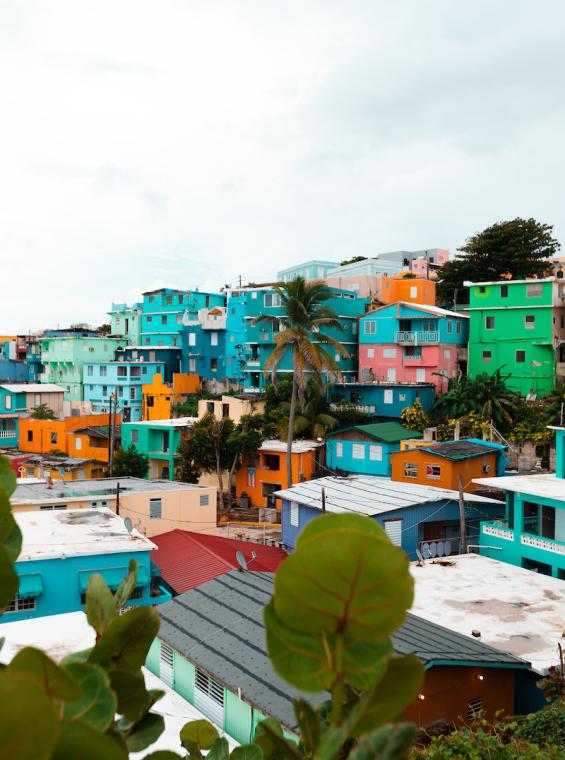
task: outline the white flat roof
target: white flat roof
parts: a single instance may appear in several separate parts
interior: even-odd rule
[[[95,642],[95,633],[88,623],[84,612],[75,612],[49,616],[20,621],[0,623],[0,635],[6,639],[4,645],[0,651],[0,662],[7,664],[23,648],[29,646],[39,647],[57,662],[71,653],[92,647]],[[150,752],[160,750],[181,751],[180,730],[185,723],[192,720],[207,719],[201,712],[175,692],[155,675],[143,668],[146,687],[150,689],[160,689],[166,693],[153,707],[152,711],[162,714],[165,719],[165,730],[158,740],[148,748],[138,753],[132,753],[129,757],[140,758]],[[219,733],[227,739],[231,750],[239,745],[232,737],[223,733],[218,726]],[[5,614],[1,620],[8,619]]]
[[[64,393],[65,389],[55,384],[45,383],[30,383],[24,384],[1,384],[0,387],[12,393],[48,393],[53,392]]]
[[[424,485],[397,482],[385,477],[359,475],[341,478],[332,476],[307,481],[293,485],[290,489],[282,489],[276,492],[276,496],[321,510],[322,488],[325,492],[326,511],[339,513],[350,512],[371,516],[400,509],[418,504],[443,500],[458,500],[458,491]],[[502,502],[473,494],[465,493],[465,501],[486,504],[502,504]]]
[[[96,509],[31,511],[14,513],[14,517],[22,532],[23,538],[23,545],[18,561],[27,561],[44,559],[119,553],[135,551],[147,551],[157,548],[151,541],[134,529],[130,535],[127,530],[122,519],[107,508]]]
[[[198,421],[198,417],[181,417],[177,418],[174,418],[158,420],[147,420],[128,423],[123,423],[124,426],[130,425],[135,426],[143,425],[155,427],[184,427],[193,425],[194,423]]]
[[[292,442],[292,453],[304,453],[319,448],[325,444],[321,442],[310,440],[297,440]],[[264,440],[259,450],[269,452],[287,452],[287,443],[279,440]]]
[[[558,663],[557,643],[562,641],[565,619],[565,581],[482,556],[470,554],[446,558],[454,564],[444,565],[427,560],[421,567],[411,562],[411,572],[415,580],[415,597],[411,613],[468,636],[475,630],[481,631],[480,641],[502,651],[508,652],[529,662],[538,673],[545,673],[550,666]]]
[[[542,473],[544,474],[520,475],[473,479],[473,482],[483,486],[487,486],[496,489],[529,494],[544,498],[550,498],[556,500],[565,502],[565,479],[558,478],[555,473]]]

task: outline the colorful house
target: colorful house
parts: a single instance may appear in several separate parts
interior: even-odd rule
[[[197,418],[187,417],[180,418],[140,421],[133,423],[122,424],[122,446],[127,449],[132,443],[139,452],[149,457],[149,469],[148,478],[155,479],[174,480],[175,464],[178,448],[182,439],[188,432]]]
[[[19,440],[19,424],[21,418],[28,417],[32,412],[33,408],[45,404],[58,416],[62,415],[64,389],[56,385],[38,384],[2,384],[0,388],[0,447],[17,447]]]
[[[49,477],[53,482],[58,481],[79,481],[85,479],[102,479],[107,471],[107,465],[100,462],[78,457],[70,457],[63,455],[44,454],[38,455],[25,455],[18,468],[18,476],[28,479],[37,479],[44,480]]]
[[[416,559],[418,550],[424,557],[442,556],[459,553],[460,539],[459,495],[457,491],[428,485],[401,483],[382,477],[353,475],[348,478],[328,476],[280,490],[274,496],[281,500],[282,544],[289,550],[293,550],[299,534],[309,521],[320,515],[323,509],[328,512],[345,513],[353,512],[368,516],[381,526],[394,544],[402,548],[411,559]],[[465,519],[469,544],[477,543],[481,520],[497,518],[504,513],[504,503],[470,493],[464,493]]]
[[[229,418],[237,425],[240,421],[242,416],[259,414],[263,414],[265,409],[265,401],[263,396],[251,394],[241,394],[239,395],[223,395],[220,400],[216,399],[200,399],[198,402],[198,418],[200,419],[209,413],[213,414],[216,419]]]
[[[141,419],[145,421],[160,420],[167,420],[171,418],[172,413],[173,393],[171,387],[166,383],[164,383],[161,375],[158,373],[154,375],[152,382],[142,385],[142,410]]]
[[[372,301],[380,299],[382,279],[402,271],[403,267],[402,263],[389,260],[380,257],[367,259],[337,267],[328,272],[325,282],[331,287],[342,288],[356,292],[361,297],[367,298]]]
[[[333,262],[324,260],[310,260],[305,262],[286,268],[277,272],[277,281],[287,283],[301,276],[306,280],[324,280],[329,272],[339,266],[337,262]]]
[[[168,288],[163,288],[143,293],[141,336],[141,346],[163,346],[180,347],[182,326],[198,320],[198,312],[202,309],[210,309],[216,306],[225,307],[225,295],[218,293],[207,293],[196,290],[187,291]]]
[[[241,468],[237,470],[235,478],[236,496],[240,502],[259,507],[276,506],[273,494],[285,486],[287,482],[286,457],[287,443],[277,440],[266,440],[255,454],[245,454]],[[323,444],[317,441],[297,440],[292,443],[292,482],[295,483],[312,479],[323,462]]]
[[[505,492],[506,509],[504,519],[481,524],[480,553],[495,559],[565,580],[565,427],[556,429],[556,472],[547,474],[506,476],[486,479],[479,477],[473,481],[478,485],[491,487]]]
[[[3,613],[0,623],[24,619],[84,610],[88,580],[93,573],[100,573],[113,591],[127,574],[130,560],[135,558],[139,565],[136,588],[126,606],[156,604],[170,600],[170,594],[159,585],[158,575],[151,571],[151,552],[156,546],[136,530],[128,531],[123,520],[106,507],[97,509],[72,511],[51,509],[38,512],[16,512],[15,517],[23,537],[22,550],[14,567],[19,577],[19,591]]]
[[[384,304],[396,303],[398,302],[411,303],[436,306],[436,281],[422,277],[408,276],[404,273],[390,277],[382,277],[381,282],[380,296],[379,300]]]
[[[370,312],[360,319],[359,350],[359,380],[364,381],[373,381],[433,383],[439,392],[446,389],[448,378],[454,377],[467,366],[465,362],[468,331],[468,316],[435,307],[399,302],[381,307]]]
[[[427,411],[431,408],[435,400],[435,385],[431,383],[381,382],[367,382],[363,383],[353,383],[335,384],[329,388],[330,406],[333,410],[345,407],[364,413],[369,417],[375,417],[399,418],[404,409],[412,405],[415,401],[419,401],[423,409]]]
[[[209,310],[206,310],[200,321],[183,325],[181,338],[183,351],[182,358],[182,367],[184,372],[200,375],[204,381],[211,381],[224,382],[226,375],[226,366],[225,362],[226,348],[226,311],[224,307],[217,306]]]
[[[164,373],[163,378],[165,382],[172,384],[173,374],[181,372],[181,358],[182,350],[180,346],[159,346],[155,347],[137,346],[127,346],[116,351],[116,359],[119,361],[159,363],[164,367]]]
[[[130,306],[124,303],[112,303],[111,309],[108,313],[111,319],[111,334],[114,336],[121,336],[125,338],[130,345],[137,346],[141,344],[141,325],[142,303],[135,303]]]
[[[84,400],[91,402],[93,413],[108,413],[111,395],[117,402],[118,412],[122,415],[125,422],[138,420],[142,418],[142,387],[151,383],[158,373],[161,377],[164,372],[164,365],[157,362],[142,362],[110,361],[85,364],[83,368]]]
[[[43,454],[55,451],[69,456],[69,434],[84,428],[109,425],[108,414],[68,416],[62,420],[50,420],[25,418],[20,420],[19,433],[19,449],[24,452]],[[121,417],[117,414],[116,425],[120,425]]]
[[[400,450],[400,442],[406,439],[421,438],[422,434],[417,431],[411,430],[396,422],[387,422],[383,423],[358,425],[326,434],[326,464],[328,468],[342,470],[347,472],[370,475],[391,476],[391,464],[390,453]]]
[[[547,396],[553,388],[557,378],[565,379],[565,282],[561,279],[552,277],[538,280],[511,280],[477,283],[465,282],[470,292],[469,366],[468,373],[473,377],[482,373],[492,374],[499,368],[509,375],[508,386],[522,395],[535,394],[540,397]]]

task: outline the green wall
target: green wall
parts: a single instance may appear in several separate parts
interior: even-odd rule
[[[195,667],[189,662],[175,651],[174,656],[174,690],[193,705],[194,699]]]
[[[233,693],[225,689],[224,692],[224,728],[227,733],[242,744],[247,744],[251,742],[252,738],[252,709],[249,704],[241,700]]]
[[[160,676],[160,655],[161,647],[160,643],[158,639],[154,639],[152,643],[145,663],[148,670],[158,677]]]

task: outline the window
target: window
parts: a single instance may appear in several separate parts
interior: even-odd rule
[[[150,519],[160,519],[162,515],[162,502],[161,498],[151,498],[149,505],[149,515]]]
[[[102,388],[102,396],[107,396],[108,392],[108,387],[105,385],[103,385]]]
[[[130,369],[130,376],[133,377],[140,377],[141,373],[141,367],[138,366],[134,367],[132,366]],[[147,371],[147,368],[142,368],[146,371]]]
[[[194,373],[196,370],[196,361],[194,358],[190,358],[189,361],[189,372],[190,372]]]
[[[384,392],[383,403],[386,404],[392,404],[393,402],[393,393],[392,389],[385,389]]]
[[[485,362],[490,362],[492,358],[492,351],[488,350],[484,350],[482,353],[482,361]]]
[[[281,490],[281,484],[267,483],[263,482],[262,485],[262,497],[268,497],[275,492]]]
[[[417,463],[406,462],[404,465],[404,477],[414,478],[418,478],[418,467]]]
[[[141,373],[144,375],[148,374],[147,373],[147,366],[146,368],[145,366],[141,368]],[[162,375],[163,374],[163,370],[162,368],[158,368],[158,373],[159,371]],[[133,373],[133,369],[137,369],[136,368],[132,368],[132,376],[138,376]]]
[[[279,456],[266,454],[263,458],[264,468],[268,470],[278,471],[280,468],[280,460]]]
[[[535,326],[535,315],[525,315],[525,321],[524,325],[525,329],[533,329]]]
[[[281,305],[280,295],[276,294],[264,294],[264,307],[277,307]]]
[[[342,458],[343,456],[343,443],[338,441],[337,443],[336,441],[336,457],[338,458]]]
[[[10,395],[6,395],[5,398],[5,406],[6,410],[8,410],[12,409],[12,396]]]
[[[102,378],[103,377],[107,376],[107,366],[103,365],[99,367],[99,374]]]
[[[148,300],[150,304],[154,302],[154,296],[149,296]]]
[[[376,334],[376,321],[374,320],[368,320],[364,322],[364,334]]]
[[[88,365],[87,368],[87,374],[88,376],[92,376],[93,374],[93,367],[92,365]]]
[[[384,525],[385,532],[393,544],[400,547],[402,543],[402,519],[396,519],[392,520],[385,520]]]
[[[130,387],[130,400],[135,400],[136,396],[136,388],[134,387]],[[120,390],[122,390],[121,387]]]
[[[218,344],[218,333],[216,332],[212,332],[211,335],[211,346],[217,346]]]
[[[479,293],[484,294],[486,293],[486,287],[484,286],[480,286],[479,289]]]
[[[119,366],[117,369],[117,376],[120,377],[127,377],[127,367],[125,366]]]
[[[397,354],[397,349],[395,348],[384,348],[383,351],[383,358],[392,359],[396,358]]]
[[[444,349],[443,353],[445,359],[450,359],[451,354],[450,353],[450,349]]]
[[[535,283],[526,285],[526,297],[542,297],[542,287],[541,283]]]
[[[453,322],[452,320],[448,320],[447,323],[447,332],[451,334],[453,331]]]
[[[108,352],[108,345],[109,344],[105,343],[104,342],[103,347],[104,352]]]
[[[467,720],[470,722],[476,719],[482,710],[483,708],[483,697],[478,697],[471,700],[467,703]]]
[[[167,323],[167,315],[162,315],[161,318],[161,323],[162,325],[166,325]]]
[[[209,506],[209,495],[207,494],[202,494],[204,495],[200,495],[199,500],[200,506],[203,507]]]
[[[81,450],[82,448],[82,439],[80,436],[76,436],[75,439],[75,447],[77,450]]]
[[[178,303],[181,304],[183,303],[183,294],[179,294],[181,295],[178,295]]]
[[[207,413],[211,413],[213,414],[215,410],[215,403],[212,401],[208,402],[206,402],[206,409]]]
[[[123,386],[119,386],[117,390],[117,394],[119,398],[123,397]]]
[[[515,359],[516,363],[525,363],[526,359],[526,354],[525,350],[517,350],[515,354]]]
[[[461,321],[457,321],[456,324],[456,332],[457,334],[461,334],[462,328],[462,323]]]
[[[405,346],[403,349],[403,357],[408,359],[412,359],[421,358],[421,347],[417,346]]]
[[[290,502],[290,525],[294,527],[299,527],[299,505],[295,502]]]
[[[210,710],[212,706],[200,701],[198,693],[207,697],[212,702],[222,707],[222,714],[223,716],[224,694],[224,689],[222,685],[214,680],[200,669],[196,668],[195,675],[195,692],[196,690],[194,705],[203,712],[207,717],[211,717]],[[212,717],[213,720],[223,726],[223,717],[219,722],[217,717]]]
[[[172,296],[166,296],[165,300],[165,304],[168,305],[172,305]]]
[[[485,329],[490,330],[495,328],[495,320],[494,316],[488,316],[486,317],[485,318]]]
[[[196,333],[189,333],[189,346],[195,346],[196,344]]]
[[[56,445],[57,443],[57,433],[51,432],[50,435],[50,442],[52,445]]]
[[[152,323],[152,316],[147,316],[147,323]]]
[[[132,430],[131,433],[131,442],[132,444],[136,444],[138,441],[139,432],[136,430]]]
[[[500,288],[500,297],[503,298],[507,298],[508,296],[508,285],[501,285]]]
[[[358,326],[357,322],[353,322],[352,327],[352,333],[353,335],[357,335],[358,331]]]
[[[363,444],[354,443],[352,446],[352,459],[365,459],[365,445]]]
[[[417,368],[416,371],[416,382],[425,382],[426,380],[426,370],[423,368]]]
[[[211,358],[210,363],[210,367],[212,372],[216,372],[218,368],[218,359],[216,358]]]
[[[387,381],[391,382],[395,382],[397,378],[396,369],[397,368],[389,368],[391,367],[387,368]]]
[[[334,358],[335,362],[339,362],[341,359],[341,354],[338,352],[337,351],[334,355]]]
[[[410,298],[417,298],[417,286],[410,286]]]
[[[257,299],[257,292],[255,291],[254,290],[251,294],[251,298],[253,299]]]
[[[427,464],[426,467],[426,479],[439,479],[441,475],[441,467],[438,465],[431,465]]]
[[[32,430],[28,430],[27,433],[27,441],[29,442],[33,442],[33,432]]]
[[[369,446],[369,459],[372,461],[382,461],[383,457],[383,450],[381,445],[373,444]]]
[[[12,600],[7,607],[5,611],[6,613],[22,611],[27,610],[36,610],[36,598],[34,597],[20,598],[17,594]]]
[[[375,354],[375,352],[373,348],[368,348],[367,351],[367,358],[374,358]]]

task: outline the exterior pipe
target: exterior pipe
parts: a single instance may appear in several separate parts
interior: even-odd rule
[[[488,545],[474,545],[472,544],[467,546],[467,553],[471,553],[470,549],[475,548],[482,548],[494,550],[502,551],[501,547],[492,546]]]

